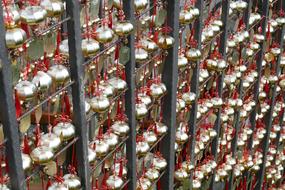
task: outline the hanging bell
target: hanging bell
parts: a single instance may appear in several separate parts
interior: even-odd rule
[[[127,85],[127,83],[123,80],[119,78],[115,77],[110,79],[109,78],[108,82],[112,87],[113,85],[113,89],[114,88],[116,92],[120,92],[126,89]]]
[[[5,38],[6,42],[6,46],[10,49],[18,48],[22,46],[25,42],[27,38],[26,32],[23,29],[19,28],[14,28],[10,29],[7,29],[6,31]]]
[[[159,39],[158,37],[158,41],[157,43],[160,48],[165,50],[171,48],[173,45],[175,41],[173,37],[169,36],[170,35],[162,34],[164,35],[160,35]]]
[[[113,29],[116,35],[117,34],[118,36],[125,37],[123,36],[128,36],[132,32],[134,28],[132,24],[130,22],[124,21],[118,21],[118,22],[114,24]]]
[[[180,11],[179,17],[179,21],[180,25],[186,25],[191,23],[194,19],[195,18],[190,11],[186,10],[181,10],[183,11]]]
[[[192,48],[185,52],[187,59],[190,61],[194,61],[192,62],[198,61],[201,57],[202,54],[201,53],[199,49]]]
[[[69,190],[69,189],[67,185],[63,183],[56,182],[54,183],[50,186],[49,186],[47,190]]]
[[[135,0],[134,2],[135,10],[138,11],[144,10],[147,6],[148,5],[148,1],[146,0]]]
[[[143,63],[148,59],[148,55],[147,51],[142,48],[136,48],[135,51],[135,59],[137,64],[139,64]]]
[[[3,15],[6,29],[7,28],[14,28],[19,24],[21,17],[20,19],[20,14],[18,10],[17,6],[13,5],[8,5],[5,7],[5,11],[3,11]]]
[[[63,184],[67,185],[68,189],[71,190],[80,190],[81,188],[81,182],[79,177],[73,174],[65,174],[63,177],[64,180]]]
[[[167,133],[168,129],[168,127],[164,124],[160,122],[155,122],[155,130],[158,136],[161,136]]]
[[[145,141],[140,141],[136,143],[136,154],[139,156],[145,156],[148,152],[150,148],[149,144]]]
[[[191,105],[195,100],[196,98],[196,94],[192,92],[186,92],[182,94],[182,99],[184,100],[187,105]]]
[[[50,17],[59,17],[62,13],[64,10],[64,5],[61,0],[42,0],[40,4],[40,6],[44,8],[47,12],[47,16]]]
[[[108,110],[110,106],[110,102],[108,98],[102,95],[101,95],[93,97],[90,101],[90,104],[93,111],[99,113],[104,113]]]
[[[95,143],[95,148],[96,156],[101,157],[103,157],[109,152],[110,148],[109,144],[104,140],[102,139],[98,140],[96,140]]]
[[[119,138],[116,134],[107,132],[107,134],[106,132],[103,136],[104,141],[106,141],[110,148],[111,149],[115,148],[115,147],[119,142]]]
[[[88,162],[91,163],[95,161],[96,159],[96,154],[95,150],[91,149],[93,148],[88,147]]]
[[[179,69],[184,68],[188,65],[188,61],[186,57],[182,55],[179,55],[178,60],[178,67]]]
[[[150,106],[152,103],[151,97],[147,95],[144,93],[139,93],[137,96],[139,100],[143,103],[148,107],[150,107]]]
[[[22,153],[21,155],[22,157],[22,164],[23,170],[27,170],[31,168],[32,166],[32,161],[29,155],[27,154]]]
[[[181,182],[187,179],[188,177],[189,179],[189,175],[185,169],[181,168],[177,169],[174,173],[174,177],[177,181]]]
[[[38,164],[42,164],[44,165],[53,159],[54,154],[52,150],[48,147],[44,146],[38,146],[40,147],[36,147],[31,153],[30,156],[34,163]]]
[[[98,42],[96,40],[88,38],[89,39],[85,38],[87,39],[83,39],[82,42],[82,51],[84,56],[86,57],[90,57],[95,55],[100,48],[100,46]]]
[[[145,131],[143,134],[143,136],[146,141],[149,145],[153,145],[157,140],[157,135],[152,131]]]
[[[61,85],[68,81],[70,76],[68,69],[65,66],[61,65],[57,65],[59,64],[51,66],[47,72],[52,78],[54,83],[57,85]]]
[[[52,80],[51,76],[46,73],[42,71],[38,71],[37,73],[32,80],[32,83],[37,87],[38,91],[42,93],[47,92],[52,84]]]
[[[137,185],[135,186],[137,186],[136,190],[148,190],[150,189],[152,185],[151,181],[147,178],[146,177],[142,177],[137,181]]]
[[[148,110],[146,105],[143,103],[138,103],[135,105],[136,111],[136,118],[139,120],[144,118],[148,114]]]
[[[53,133],[48,133],[41,136],[41,142],[40,140],[41,146],[45,146],[53,150],[54,151],[56,151],[59,147],[61,144],[61,140],[59,136]]]
[[[54,134],[62,138],[63,141],[67,141],[73,138],[75,134],[75,127],[72,123],[68,122],[61,122],[57,124],[53,127],[53,129],[52,130]]]
[[[47,15],[47,11],[43,8],[40,6],[28,6],[21,10],[20,14],[22,22],[24,23],[32,26],[37,25],[43,21],[44,21]]]
[[[158,48],[157,44],[152,40],[148,38],[146,39],[141,40],[141,44],[143,49],[144,49],[148,52],[153,52],[157,50]]]
[[[121,137],[126,136],[128,133],[130,129],[128,124],[126,122],[122,121],[115,121],[113,125],[112,124],[111,128],[114,132],[116,134],[120,136]]]
[[[164,84],[160,82],[158,83],[153,83],[150,87],[150,95],[154,98],[159,98],[166,93],[166,89],[167,91],[165,84]]]
[[[151,168],[150,168],[146,171],[145,175],[149,180],[153,182],[154,181],[158,179],[160,175],[159,171],[153,167]]]
[[[111,175],[111,177],[110,175],[106,181],[108,189],[113,190],[118,190],[122,188],[124,182],[123,182],[122,178],[116,175]]]
[[[188,136],[186,132],[183,130],[177,130],[176,135],[176,142],[179,144],[183,144],[188,140]]]
[[[21,81],[15,86],[15,90],[18,98],[23,101],[27,101],[31,100],[35,97],[36,93],[36,87],[32,82],[28,81]]]
[[[96,35],[95,37],[98,42],[103,43],[108,43],[112,41],[114,37],[114,33],[113,30],[108,27],[104,25],[102,26],[96,30]]]

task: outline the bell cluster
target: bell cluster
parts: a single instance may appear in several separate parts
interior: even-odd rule
[[[285,153],[285,63],[285,0],[9,0],[3,0],[0,9],[0,25],[3,33],[0,37],[2,43],[0,70],[0,190],[18,189],[59,190],[114,190],[127,189],[132,190],[213,189],[238,190],[285,189],[284,173]]]

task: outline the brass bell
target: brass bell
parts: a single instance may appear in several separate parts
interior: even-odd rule
[[[109,152],[110,148],[109,144],[104,140],[103,139],[99,139],[95,141],[95,148],[96,156],[101,157],[103,157]]]
[[[131,31],[132,33],[134,27],[133,26],[130,22],[124,21],[117,21],[119,22],[115,23],[113,29],[115,33],[119,36],[127,36],[127,35],[131,34]]]
[[[143,176],[144,177],[139,178],[138,182],[137,180],[136,190],[148,190],[150,189],[152,185],[151,181],[147,178]]]
[[[149,144],[145,141],[140,141],[136,143],[136,154],[139,156],[145,156],[148,152],[150,148]]]
[[[47,11],[43,8],[40,6],[28,6],[21,10],[20,14],[22,22],[24,22],[24,23],[32,26],[37,25],[42,22],[46,18],[47,14]]]
[[[123,80],[119,78],[115,77],[110,79],[109,78],[108,83],[116,90],[114,91],[120,92],[126,89],[127,85],[127,83]]]
[[[38,91],[43,93],[49,90],[49,89],[52,84],[52,80],[51,76],[46,73],[42,71],[38,71],[37,73],[32,80],[32,83],[37,87]]]
[[[40,6],[44,8],[47,12],[47,16],[52,17],[59,17],[62,13],[64,10],[64,6],[61,0],[42,0],[40,4]]]
[[[147,6],[148,5],[148,1],[146,0],[135,0],[134,2],[135,10],[138,11],[144,10]]]
[[[123,182],[122,178],[117,175],[112,175],[108,177],[106,181],[106,182],[108,189],[113,190],[118,190],[122,188],[124,182]]]
[[[157,140],[157,136],[154,132],[150,130],[151,131],[145,131],[143,134],[143,136],[146,141],[149,145],[153,145]]]
[[[50,186],[49,186],[47,190],[69,190],[69,189],[67,185],[63,183],[56,182],[54,183]]]
[[[148,59],[148,55],[147,51],[146,51],[142,48],[136,48],[135,51],[135,59],[137,64],[139,64],[143,63]]]
[[[179,23],[182,25],[186,25],[191,23],[194,19],[194,15],[192,15],[192,13],[190,11],[186,10],[182,10],[181,12],[180,10],[179,19]]]
[[[57,65],[59,64],[51,66],[47,72],[52,78],[54,83],[58,85],[61,85],[68,81],[69,77],[70,77],[68,69],[65,66],[61,65]]]
[[[142,48],[148,52],[153,52],[157,50],[158,48],[157,44],[152,40],[148,38],[146,39],[141,40],[141,42]]]
[[[32,161],[29,155],[23,153],[21,154],[22,158],[22,164],[23,170],[27,170],[31,168],[32,164]]]
[[[160,35],[159,39],[158,37],[158,41],[157,43],[160,48],[165,50],[171,48],[173,45],[175,41],[173,37],[169,36],[170,35],[162,34],[164,35]]]
[[[104,113],[108,110],[110,106],[110,102],[108,98],[102,95],[101,95],[93,97],[90,101],[90,104],[93,111],[99,113]]]
[[[81,188],[81,182],[79,177],[74,174],[65,174],[63,177],[64,182],[62,183],[66,185],[67,185],[69,190],[80,190]]]
[[[177,181],[181,182],[190,177],[189,176],[189,175],[185,169],[181,168],[179,169],[177,169],[174,173],[174,177]]]
[[[62,140],[67,141],[73,138],[75,134],[75,127],[72,123],[68,122],[60,122],[54,126],[52,130],[53,132],[53,133],[62,138]]]
[[[159,98],[164,94],[166,93],[166,88],[165,84],[164,84],[160,82],[156,83],[153,83],[150,87],[150,95],[154,98]]]
[[[178,58],[178,67],[179,69],[184,68],[188,65],[188,61],[186,57],[182,55],[179,55]]]
[[[53,151],[49,148],[45,146],[40,146],[38,147],[37,147],[33,150],[32,151],[30,155],[34,163],[39,164],[45,164],[52,160],[54,155]]]
[[[17,95],[19,99],[23,101],[27,101],[31,100],[35,97],[36,93],[36,86],[32,83],[28,81],[21,81],[15,86],[15,90]]]
[[[54,151],[56,151],[59,147],[61,144],[61,140],[59,136],[58,136],[53,133],[47,133],[41,136],[41,140],[40,142],[42,146],[45,146],[53,150]]]
[[[145,175],[150,181],[154,181],[158,179],[160,175],[159,171],[155,168],[153,167],[151,168],[150,168],[146,171]]]
[[[82,42],[82,51],[84,56],[87,57],[94,56],[100,48],[100,46],[98,42],[96,40],[88,38],[89,39],[83,39]]]
[[[188,60],[191,61],[198,61],[201,57],[202,54],[201,53],[199,49],[192,48],[190,49],[185,53]]]
[[[6,46],[10,49],[18,48],[22,46],[25,42],[27,40],[27,36],[25,31],[23,29],[19,28],[13,28],[11,29],[7,29],[6,31],[5,38],[6,42]]]
[[[102,26],[96,30],[96,40],[101,43],[107,43],[112,41],[114,37],[114,33],[113,30],[108,27],[104,25]]]
[[[115,147],[119,142],[119,138],[116,134],[109,132],[108,132],[103,135],[103,139],[106,141],[110,148],[111,149],[115,148]]]

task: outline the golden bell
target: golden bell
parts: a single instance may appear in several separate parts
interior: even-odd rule
[[[93,39],[83,39],[82,42],[82,51],[84,56],[87,57],[94,56],[100,48],[99,43]]]
[[[99,28],[96,31],[96,40],[101,43],[107,43],[112,41],[114,37],[114,34],[113,29],[112,31],[109,27],[105,26],[103,26]]]
[[[27,38],[26,32],[23,29],[19,28],[14,28],[12,29],[7,29],[5,37],[6,42],[6,46],[10,49],[18,48],[22,46],[25,42]]]
[[[59,17],[61,15],[64,10],[64,6],[61,0],[42,0],[40,4],[40,6],[44,8],[47,12],[47,16],[50,17]]]
[[[190,50],[189,48],[188,52],[187,50],[185,54],[188,60],[193,61],[197,61],[201,58],[201,54],[202,55],[200,50],[198,49],[191,48]]]
[[[148,4],[148,1],[146,0],[135,0],[134,3],[135,9],[136,11],[140,11],[146,8]]]
[[[181,25],[185,25],[189,24],[194,20],[194,16],[192,15],[190,11],[186,10],[182,10],[179,15],[179,21]]]
[[[46,18],[47,14],[47,11],[41,7],[39,6],[26,6],[20,13],[22,22],[29,25],[37,25],[42,22]]]
[[[134,27],[133,26],[130,22],[124,21],[120,21],[118,22],[114,25],[113,29],[116,35],[117,34],[119,36],[126,36],[130,34],[133,30]]]
[[[172,37],[168,35],[164,34],[160,36],[158,40],[158,46],[162,49],[166,49],[164,50],[171,48],[173,45],[175,41],[173,37]]]
[[[149,38],[141,40],[141,44],[143,49],[144,49],[148,52],[153,52],[157,50],[158,48],[157,44],[153,41],[150,39]]]

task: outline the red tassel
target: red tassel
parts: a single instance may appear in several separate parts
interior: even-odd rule
[[[113,23],[112,14],[112,10],[110,10],[109,17],[109,21],[108,25],[110,29],[112,29]]]
[[[118,60],[119,58],[119,47],[120,49],[119,45],[116,45],[115,54],[115,60]]]
[[[66,115],[71,116],[71,107],[68,95],[66,93],[64,96],[65,109],[65,113]]]
[[[36,146],[39,146],[40,144],[41,133],[40,126],[38,125],[36,126],[35,137],[35,142]]]
[[[29,29],[27,24],[21,23],[21,28],[26,32],[27,38],[31,38],[30,37]]]
[[[50,179],[49,177],[46,187],[46,190],[48,190],[48,189],[52,184],[51,180]]]
[[[24,140],[23,145],[23,153],[26,154],[30,154],[30,149],[27,134],[26,136],[25,134],[24,138],[23,142]]]
[[[16,116],[18,119],[20,117],[22,113],[21,109],[21,105],[20,101],[16,92],[15,93],[15,102]]]

